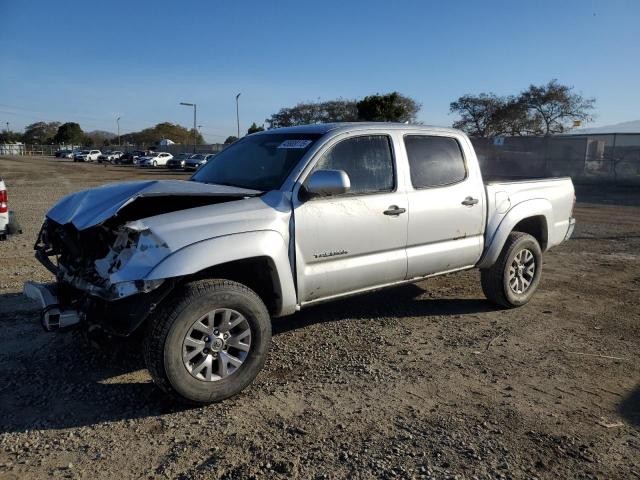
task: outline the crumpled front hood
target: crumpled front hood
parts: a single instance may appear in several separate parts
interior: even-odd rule
[[[143,197],[207,197],[232,197],[239,198],[258,195],[260,191],[239,188],[230,186],[212,185],[192,181],[174,180],[153,180],[149,181],[140,181],[111,184],[78,192],[65,197],[46,213],[48,218],[62,225],[71,223],[80,231],[100,224],[117,214],[121,209],[137,199]]]

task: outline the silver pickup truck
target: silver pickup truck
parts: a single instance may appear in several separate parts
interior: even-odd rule
[[[144,356],[153,379],[161,389],[191,403],[209,403],[226,398],[245,388],[261,370],[271,344],[270,318],[287,315],[316,303],[451,272],[479,267],[484,294],[491,301],[507,309],[528,303],[540,283],[543,252],[569,238],[573,230],[574,189],[570,178],[509,182],[484,182],[470,140],[458,130],[401,124],[353,123],[311,125],[272,130],[247,136],[214,157],[188,180],[144,181],[111,184],[63,197],[48,213],[35,247],[37,257],[56,277],[55,284],[26,283],[24,292],[42,304],[42,323],[46,331],[74,326],[90,331],[126,336],[141,328]]]

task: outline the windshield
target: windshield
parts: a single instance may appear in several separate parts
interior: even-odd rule
[[[199,160],[204,159],[204,155],[200,154],[195,154],[190,157],[190,159],[192,159]]]
[[[323,134],[274,134],[249,135],[236,142],[212,158],[192,176],[192,180],[200,182],[237,186],[243,188],[267,191],[280,188],[282,184],[292,169]]]

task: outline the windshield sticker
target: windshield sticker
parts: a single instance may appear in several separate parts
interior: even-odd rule
[[[278,147],[278,148],[289,149],[303,149],[307,147],[308,145],[312,143],[312,141],[310,140],[284,140]]]

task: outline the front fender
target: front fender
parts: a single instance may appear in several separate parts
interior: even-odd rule
[[[271,230],[263,230],[227,235],[208,239],[187,246],[169,255],[151,270],[144,280],[165,279],[190,275],[214,266],[234,261],[257,257],[269,257],[275,267],[277,277],[274,281],[282,299],[279,316],[294,312],[297,301],[294,282],[288,256],[288,247],[284,239],[278,232]]]
[[[537,199],[527,200],[516,205],[509,210],[504,216],[491,238],[486,239],[486,249],[484,254],[477,266],[479,268],[487,268],[493,265],[498,258],[509,235],[520,221],[530,217],[542,216],[546,223],[545,233],[549,231],[549,226],[553,224],[553,210],[551,202],[545,199]]]

